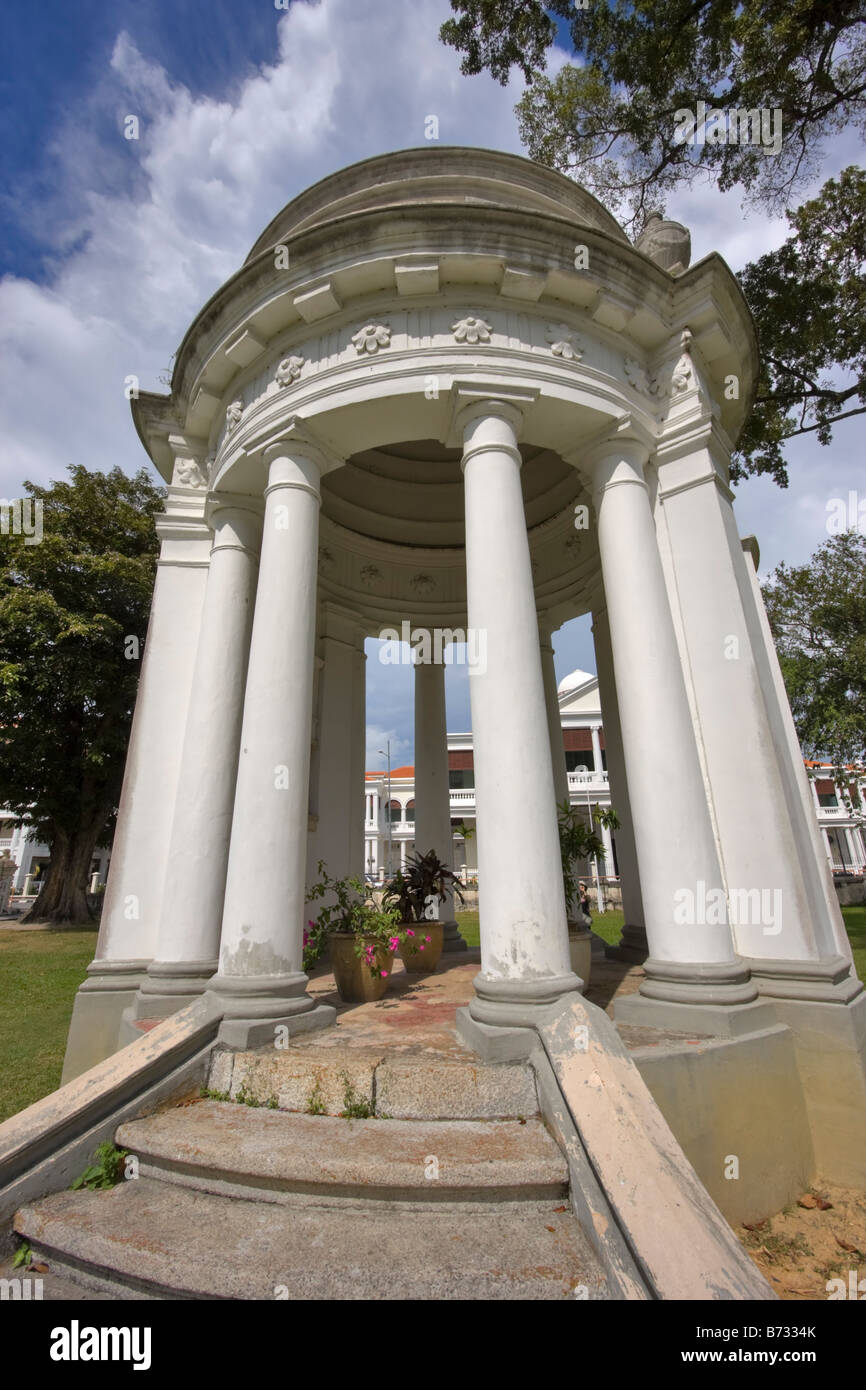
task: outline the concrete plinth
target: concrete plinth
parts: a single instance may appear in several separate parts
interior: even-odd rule
[[[111,968],[94,968],[76,994],[67,1042],[61,1081],[62,1086],[112,1055],[118,1048],[123,1014],[134,1002],[148,966],[147,960],[111,962]]]

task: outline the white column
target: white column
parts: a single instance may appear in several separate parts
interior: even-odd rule
[[[715,1006],[749,1003],[757,996],[747,970],[735,956],[725,905],[724,884],[714,836],[644,474],[649,450],[638,440],[626,437],[600,446],[585,462],[592,475],[599,545],[646,926],[651,951],[639,999],[624,1000],[617,1010],[617,1017],[682,1017],[681,1005],[703,1006],[691,1016],[723,1030],[730,1026]]]
[[[365,870],[364,857],[364,823],[361,812],[359,789],[365,784],[366,762],[366,671],[367,659],[364,648],[365,634],[359,629],[355,630],[352,658],[352,696],[350,714],[351,747],[350,760],[351,789],[349,795],[349,860],[353,873],[363,875]]]
[[[603,877],[613,876],[615,871],[611,833],[610,829],[605,826],[601,826],[601,836],[604,846],[604,860],[600,871]]]
[[[139,1017],[151,1017],[173,1011],[202,990],[217,968],[230,833],[262,521],[261,511],[219,502],[210,518],[214,533],[173,821],[170,853],[163,896],[156,960],[151,963],[138,1003]]]
[[[487,666],[470,677],[476,797],[481,937],[481,971],[475,981],[476,996],[469,1007],[472,1018],[486,1024],[530,1024],[537,1008],[580,988],[581,982],[571,969],[555,803],[555,793],[535,602],[520,478],[521,461],[516,432],[521,416],[512,405],[489,399],[464,408],[458,423],[463,432],[468,626],[485,636],[487,647]]]
[[[170,485],[165,512],[155,523],[161,546],[146,639],[95,957],[76,997],[61,1080],[67,1082],[116,1051],[123,1010],[134,1001],[146,969],[155,954],[181,756],[212,537],[204,518],[205,494],[202,489]]]
[[[364,783],[363,743],[359,757],[358,742],[358,698],[357,683],[358,633],[356,619],[325,604],[322,612],[319,645],[321,661],[318,695],[318,756],[316,762],[317,783],[315,793],[317,821],[308,862],[314,871],[319,860],[324,860],[329,874],[336,878],[364,874],[363,824],[360,791]],[[363,678],[360,682],[360,715],[363,720]]]
[[[318,526],[321,474],[330,464],[315,446],[295,436],[265,448],[268,477],[260,568],[250,652],[223,919],[219,971],[211,985],[236,1027],[223,1029],[223,1036],[237,1046],[273,1037],[272,1025],[283,1022],[292,1030],[333,1022],[334,1010],[317,1006],[307,993],[302,961],[316,607]]]
[[[401,839],[400,844],[400,867],[401,871],[405,870],[407,859],[407,842],[405,839]]]
[[[593,614],[593,632],[608,765],[611,807],[616,811],[620,825],[616,834],[624,917],[625,921],[620,943],[606,952],[617,958],[642,963],[647,957],[648,949],[634,831],[634,825],[629,796],[609,629],[606,609]]]
[[[414,680],[415,810],[415,844],[421,855],[433,849],[446,866],[453,869],[453,841],[451,829],[445,686],[445,665],[441,662],[420,662],[416,651]],[[454,917],[454,895],[447,892],[445,902],[438,904],[438,915],[444,926],[445,950],[467,949]]]
[[[594,763],[594,772],[595,780],[599,780],[600,776],[604,769],[603,764],[601,745],[598,725],[594,724],[590,726],[590,730]]]
[[[569,788],[556,679],[552,635],[549,630],[540,626],[540,651],[550,745],[556,803],[557,807],[569,802]]]

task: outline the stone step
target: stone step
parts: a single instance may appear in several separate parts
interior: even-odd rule
[[[272,1202],[304,1198],[346,1201],[473,1202],[564,1200],[568,1191],[568,1169],[561,1151],[540,1121],[421,1121],[381,1119],[355,1120],[281,1112],[216,1101],[201,1101],[120,1125],[115,1142],[138,1157],[140,1174],[228,1196],[252,1196]]]
[[[399,1051],[351,1046],[304,1046],[235,1053],[216,1052],[211,1068],[209,1086],[237,1097],[242,1090],[263,1105],[274,1099],[281,1110],[306,1112],[314,1094],[326,1114],[337,1115],[345,1108],[346,1088],[392,1118],[442,1120],[527,1118],[539,1112],[534,1073],[527,1064],[485,1065],[467,1051],[464,1058],[427,1049]]]
[[[15,1230],[31,1242],[35,1260],[47,1262],[52,1272],[95,1290],[109,1289],[116,1298],[284,1299],[317,1300],[529,1300],[604,1297],[604,1275],[570,1211],[555,1210],[553,1204],[500,1204],[481,1211],[446,1205],[431,1209],[272,1205],[196,1191],[141,1177],[104,1192],[59,1192],[23,1207],[15,1214]]]

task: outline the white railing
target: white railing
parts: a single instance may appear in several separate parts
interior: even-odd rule
[[[850,814],[845,807],[841,806],[835,807],[819,807],[818,812],[819,818],[838,817],[843,817]]]
[[[589,771],[584,773],[572,771],[568,772],[568,780],[570,786],[582,786],[594,783],[607,786],[608,782],[608,773],[605,769],[599,772]]]
[[[12,848],[11,847],[13,843],[13,838],[0,838],[0,850]]]
[[[450,789],[450,801],[452,805],[474,805],[475,801],[475,789]]]

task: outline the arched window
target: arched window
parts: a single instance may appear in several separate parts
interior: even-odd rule
[[[415,816],[415,803],[413,798],[406,805],[404,818],[407,823],[414,824]]]
[[[393,798],[390,802],[386,803],[384,810],[386,823],[396,824],[400,822],[402,809],[399,801]]]

